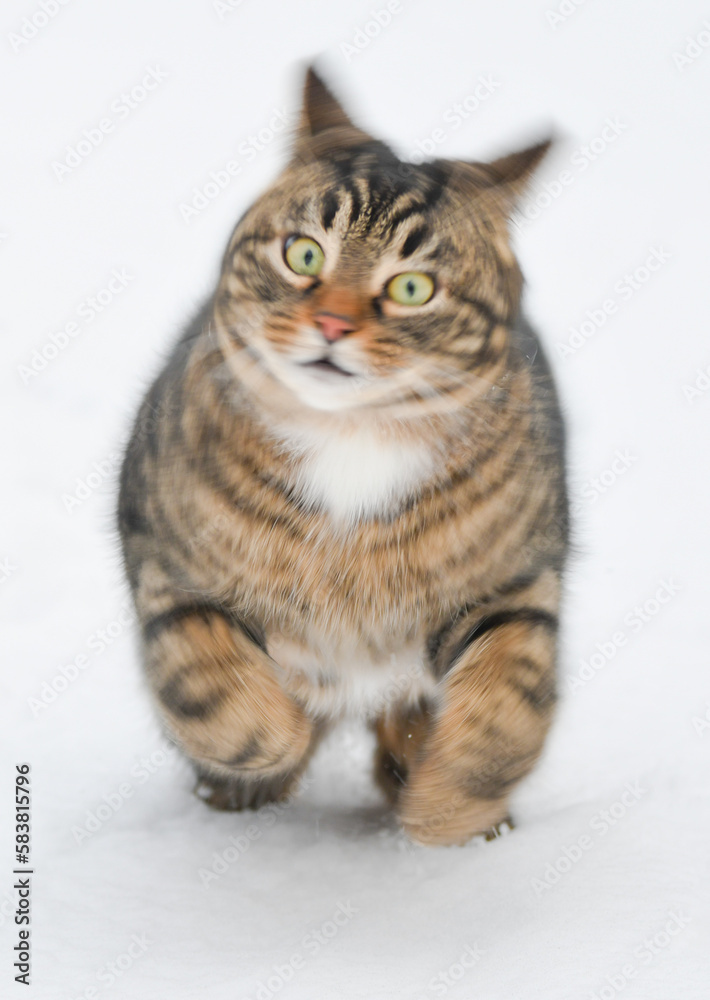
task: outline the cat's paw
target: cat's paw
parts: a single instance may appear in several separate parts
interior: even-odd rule
[[[316,733],[315,724],[300,707],[274,684],[268,687],[264,684],[238,690],[207,723],[183,727],[179,735],[182,748],[195,764],[199,772],[225,781],[240,780],[253,783],[293,772],[308,755]]]
[[[257,810],[267,803],[279,801],[287,795],[294,780],[294,775],[290,774],[255,780],[247,780],[240,778],[217,778],[207,775],[199,775],[194,790],[195,795],[212,809],[223,811],[240,811],[246,809]]]
[[[507,799],[488,800],[472,796],[466,791],[465,784],[456,780],[454,775],[425,760],[412,774],[409,782],[402,792],[398,803],[397,812],[403,828],[411,840],[422,845],[463,845],[477,835],[481,835],[494,840],[503,824],[512,825],[509,820]]]

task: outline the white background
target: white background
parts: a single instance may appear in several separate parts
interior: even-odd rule
[[[587,0],[553,25],[546,0],[506,3],[405,0],[363,49],[348,49],[382,3],[245,1],[220,14],[209,1],[70,0],[24,43],[12,38],[42,8],[25,0],[3,4],[0,20],[4,112],[1,215],[3,474],[10,472],[0,538],[3,650],[0,994],[38,998],[304,998],[608,998],[688,1000],[710,996],[708,874],[710,707],[708,668],[708,391],[688,392],[710,364],[707,309],[710,43],[710,7],[693,0],[673,4]],[[302,61],[314,55],[357,119],[406,156],[439,127],[445,134],[437,155],[490,158],[554,128],[560,139],[536,181],[517,244],[528,282],[527,307],[553,359],[568,421],[577,549],[568,576],[562,661],[563,703],[542,765],[516,796],[517,831],[495,842],[456,849],[409,848],[370,784],[368,738],[357,729],[340,729],[318,755],[301,798],[280,814],[214,814],[192,796],[189,768],[165,757],[140,677],[113,524],[116,459],[141,396],[184,321],[211,287],[233,222],[285,161],[289,144],[283,131],[251,160],[238,150],[280,110],[295,117]],[[13,983],[12,785],[15,761],[31,761],[33,786],[33,985]],[[187,224],[179,210],[231,159],[242,171]],[[115,128],[60,181],[54,165],[107,115]],[[154,66],[168,77],[124,118],[110,107]],[[107,286],[113,268],[131,275],[124,289],[91,322],[81,304]],[[492,94],[455,128],[448,110],[474,92],[482,74],[496,82]],[[558,347],[610,298],[617,310],[566,356]],[[618,286],[655,248],[669,258],[631,296]],[[252,844],[206,887],[203,872],[250,826]],[[623,127],[592,159],[579,150],[600,135],[610,117]],[[311,933],[332,934],[338,905],[355,911],[321,947]],[[79,332],[55,352],[50,338],[74,320]],[[652,602],[664,580],[676,594],[663,605]],[[609,473],[617,450],[628,456],[622,474]],[[49,360],[41,371],[27,375],[35,351]],[[153,755],[155,773],[146,781],[139,760]],[[480,954],[472,968],[457,964],[463,952]],[[685,65],[676,57],[701,33]],[[573,177],[561,190],[553,185],[563,169]],[[604,493],[590,484],[603,473]]]

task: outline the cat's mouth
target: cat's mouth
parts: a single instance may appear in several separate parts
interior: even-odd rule
[[[303,364],[302,367],[308,370],[330,377],[344,377],[348,378],[353,377],[355,373],[349,371],[341,367],[333,361],[328,356],[324,356],[317,360],[309,362]]]

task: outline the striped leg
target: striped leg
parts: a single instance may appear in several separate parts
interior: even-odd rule
[[[539,755],[551,721],[555,700],[555,646],[557,619],[548,601],[546,607],[530,606],[500,607],[484,615],[480,608],[461,617],[439,648],[435,663],[444,674],[441,680],[441,702],[397,805],[404,828],[414,841],[432,844],[459,844],[507,819],[509,792],[531,770]]]
[[[258,634],[215,606],[177,605],[145,621],[143,630],[148,678],[165,725],[172,738],[195,766],[199,778],[197,792],[212,807],[224,809],[255,807],[282,796],[304,767],[318,739],[318,728],[282,690]]]
[[[399,705],[392,708],[376,720],[374,727],[377,743],[374,774],[376,781],[391,804],[396,806],[430,723],[429,707],[422,703],[416,706],[406,705]]]

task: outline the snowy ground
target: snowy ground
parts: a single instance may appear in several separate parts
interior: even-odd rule
[[[404,0],[373,22],[387,2],[338,2],[73,2],[14,0],[3,5],[1,79],[6,123],[0,249],[3,312],[2,437],[13,479],[0,541],[3,616],[3,788],[0,995],[67,1000],[404,998],[697,1000],[710,996],[708,592],[707,470],[710,375],[707,307],[710,39],[706,6],[695,0],[666,5],[563,0],[555,17],[552,0],[507,3]],[[561,137],[529,201],[517,242],[529,282],[528,309],[550,348],[568,413],[578,552],[569,573],[563,656],[563,703],[543,764],[516,797],[517,831],[495,842],[458,849],[414,849],[403,840],[369,783],[368,739],[355,728],[338,730],[317,758],[300,797],[286,809],[217,816],[190,795],[190,772],[162,746],[142,689],[112,524],[117,456],[140,395],[180,325],[210,286],[231,225],[286,155],[282,122],[296,111],[297,61],[315,54],[362,122],[405,154],[434,147],[439,155],[492,157],[553,125]],[[16,986],[12,832],[14,764],[31,762],[33,803],[32,986]],[[241,169],[214,198],[193,199],[230,160]],[[73,161],[67,150],[98,129],[104,139]],[[123,99],[148,75],[144,101]]]

